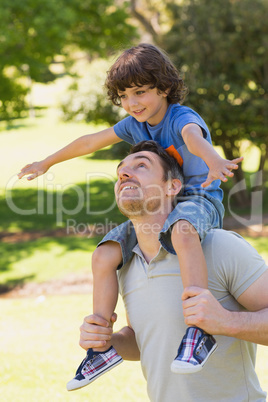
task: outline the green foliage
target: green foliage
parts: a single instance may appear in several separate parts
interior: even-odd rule
[[[127,115],[123,108],[115,106],[108,100],[103,87],[106,77],[106,73],[113,61],[110,57],[108,60],[101,59],[97,59],[90,63],[80,63],[80,75],[73,78],[73,83],[69,88],[61,104],[61,108],[63,113],[63,120],[68,121],[74,120],[79,121],[93,122],[97,124],[104,123],[111,126],[115,124]],[[107,149],[98,151],[92,158],[97,159],[120,159],[124,158],[130,149],[130,145],[123,141]]]
[[[173,27],[164,39],[166,50],[172,55],[175,62],[184,72],[190,91],[187,104],[195,108],[204,118],[211,128],[215,144],[223,147],[227,158],[237,157],[239,150],[239,141],[246,138],[258,144],[266,144],[267,116],[266,106],[268,85],[267,60],[265,53],[268,40],[268,27],[264,17],[268,12],[268,3],[264,0],[257,0],[253,2],[249,0],[225,0],[221,2],[212,2],[208,0],[191,0],[180,3],[169,2],[168,6],[173,19]]]
[[[105,123],[111,125],[113,125],[126,116],[125,111],[121,108],[115,106],[108,100],[104,90],[104,84],[106,77],[106,72],[112,63],[111,58],[107,60],[101,59],[97,59],[88,64],[88,61],[80,62],[79,66],[74,69],[76,77],[73,78],[73,82],[69,88],[65,97],[62,101],[61,107],[63,112],[63,119],[66,121],[72,120],[98,123]]]
[[[268,41],[268,30],[266,21],[263,17],[268,12],[268,4],[266,0],[258,0],[254,3],[249,0],[224,0],[223,3],[206,0],[187,0],[185,1],[169,1],[165,3],[153,2],[139,2],[140,8],[135,4],[135,8],[132,13],[146,31],[153,36],[154,40],[171,55],[175,63],[184,73],[190,91],[187,101],[187,105],[191,106],[202,115],[210,127],[215,145],[221,145],[227,158],[231,159],[239,156],[241,140],[248,139],[259,147],[262,153],[259,169],[263,169],[265,160],[268,154],[267,139],[267,110],[266,106],[268,81],[266,48]],[[74,105],[79,105],[79,111],[76,115],[88,121],[105,121],[113,125],[121,116],[112,106],[108,104],[102,91],[98,90],[95,94],[94,102],[88,107],[89,101],[78,100],[71,102],[72,106],[65,110],[68,116],[72,118],[70,110]],[[94,91],[78,86],[77,90],[90,100]],[[235,180],[239,181],[244,178],[241,169],[235,176]]]
[[[8,120],[12,115],[14,118],[20,116],[22,110],[26,108],[25,97],[27,92],[26,88],[21,85],[14,80],[9,79],[11,78],[6,77],[3,71],[0,71],[0,85],[1,89],[0,96],[0,120]]]
[[[72,5],[72,9],[76,11],[76,19],[75,23],[72,27],[71,36],[71,41],[82,49],[90,52],[91,56],[106,56],[120,49],[131,41],[135,35],[135,28],[127,22],[129,17],[127,8],[125,2],[120,2],[109,0],[69,0]]]
[[[82,2],[78,0],[27,0],[23,1],[15,0],[11,1],[3,0],[0,4],[1,23],[0,28],[0,87],[5,86],[6,90],[4,96],[2,89],[0,96],[0,115],[4,120],[8,117],[15,117],[13,111],[18,112],[26,106],[23,102],[27,86],[26,78],[39,82],[47,82],[55,79],[55,74],[49,69],[56,55],[66,56],[69,50],[68,45],[74,45],[86,50],[93,57],[106,55],[126,42],[134,36],[134,28],[127,23],[127,15],[124,5],[115,7],[113,0],[86,0]],[[17,105],[14,93],[18,96]]]
[[[3,0],[0,7],[1,13],[1,67],[10,66],[15,66],[22,74],[27,68],[31,78],[37,81],[43,82],[49,65],[53,60],[54,54],[60,54],[64,45],[68,43],[69,35],[68,30],[75,20],[75,14],[70,7],[70,2],[64,4],[61,0],[56,2],[51,0],[27,0],[22,2],[17,0],[10,2],[7,0]]]

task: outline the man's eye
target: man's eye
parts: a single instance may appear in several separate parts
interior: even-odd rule
[[[121,99],[125,99],[126,97],[126,95],[119,95],[120,100]]]
[[[137,91],[136,93],[137,95],[141,95],[145,93],[145,91]]]

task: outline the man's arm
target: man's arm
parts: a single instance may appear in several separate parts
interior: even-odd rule
[[[140,352],[137,345],[134,331],[130,326],[126,326],[121,329],[121,330],[117,332],[112,335],[111,343],[114,347],[120,356],[125,360],[136,361],[140,360]]]
[[[183,300],[183,309],[186,324],[198,326],[207,332],[216,335],[221,335],[234,337],[243,340],[268,346],[268,269],[245,291],[238,297],[237,301],[249,311],[239,312],[226,310],[216,299],[209,290],[206,290],[195,287],[190,287],[185,289],[182,296]]]
[[[189,151],[193,154],[203,159],[209,168],[208,176],[206,180],[202,185],[202,187],[207,187],[213,180],[219,179],[224,182],[226,182],[228,177],[233,177],[232,169],[233,170],[239,169],[237,164],[243,160],[243,157],[238,158],[231,161],[224,159],[218,154],[210,143],[203,138],[203,134],[201,128],[197,124],[193,123],[189,123],[183,127],[181,134],[186,145]]]
[[[85,317],[84,321],[80,329],[80,346],[86,350],[90,348],[94,348],[98,351],[106,351],[112,344],[114,347],[120,356],[121,355],[124,360],[131,360],[133,361],[140,360],[140,353],[136,341],[134,332],[130,325],[122,328],[119,332],[114,333],[108,322],[95,314]],[[112,326],[117,318],[115,313],[112,318]]]
[[[249,311],[237,313],[232,315],[233,320],[229,324],[229,331],[234,337],[265,345],[268,346],[268,291],[267,293],[268,285],[268,270],[245,291],[238,297],[237,301]],[[239,321],[239,325],[237,325],[237,321]]]
[[[113,128],[109,128],[95,134],[91,134],[80,137],[57,152],[49,156],[41,161],[26,165],[21,171],[18,175],[19,180],[26,175],[31,175],[27,177],[28,180],[32,180],[37,177],[45,173],[52,166],[58,163],[80,156],[86,155],[92,153],[109,145],[111,145],[121,141],[121,140],[115,133]]]

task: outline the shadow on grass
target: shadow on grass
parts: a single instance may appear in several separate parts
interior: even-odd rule
[[[127,219],[119,211],[114,201],[114,183],[103,180],[90,181],[90,185],[83,183],[69,188],[65,188],[63,192],[59,191],[50,192],[46,190],[20,189],[15,188],[6,193],[6,197],[0,198],[0,214],[1,218],[0,227],[2,237],[0,265],[0,280],[2,284],[0,292],[11,290],[16,286],[29,282],[34,282],[38,280],[38,270],[47,268],[43,260],[47,254],[52,266],[54,262],[53,254],[54,250],[64,254],[71,251],[82,250],[92,252],[103,235],[112,228]],[[49,267],[52,280],[63,267]],[[37,262],[38,267],[33,267],[34,263],[29,267],[28,262],[31,255]],[[79,266],[74,266],[74,270],[79,269]],[[92,234],[100,236],[92,238]],[[38,259],[38,251],[41,259]],[[57,257],[61,258],[57,253]]]
[[[20,287],[21,287],[28,282],[32,281],[34,279],[34,275],[30,275],[20,278],[6,280],[4,284],[1,283],[0,286],[0,295],[2,295],[11,291],[19,286]]]
[[[93,180],[88,184],[83,183],[58,191],[50,192],[44,189],[37,190],[29,189],[11,189],[6,192],[6,196],[0,198],[0,213],[1,217],[0,230],[10,232],[22,231],[53,230],[62,227],[67,229],[70,224],[74,225],[81,231],[86,227],[90,225],[107,225],[109,222],[115,225],[124,221],[125,219],[119,211],[116,205],[114,195],[114,183],[106,180]]]
[[[87,157],[88,159],[95,160],[120,160],[124,158],[128,155],[131,145],[123,141],[118,143],[117,143],[108,148],[99,150],[95,152],[91,155]]]
[[[12,232],[35,231],[44,231],[55,230],[59,228],[65,228],[68,232],[68,228],[72,227],[72,234],[81,234],[90,226],[105,226],[106,230],[99,234],[101,235],[126,219],[119,211],[115,202],[114,191],[114,182],[103,179],[97,179],[87,184],[83,183],[57,191],[51,192],[45,189],[36,190],[32,189],[13,189],[6,192],[6,197],[0,197],[0,214],[1,218],[0,227],[0,231]],[[234,195],[232,196],[230,206],[232,211],[242,216],[250,212],[250,204],[243,207],[237,205]],[[268,192],[267,188],[263,195],[263,212],[268,213]],[[225,216],[229,214],[227,201],[228,199],[228,190],[226,185],[224,200],[226,211]],[[231,189],[231,181],[227,184]]]
[[[93,252],[101,237],[90,238],[68,237],[55,238],[51,237],[44,237],[37,240],[12,244],[6,243],[1,243],[0,246],[1,257],[0,264],[0,276],[1,280],[0,289],[0,294],[10,291],[16,287],[21,286],[30,282],[36,282],[36,278],[41,269],[47,269],[47,280],[51,280],[63,271],[64,273],[64,266],[59,267],[57,263],[53,264],[54,254],[50,257],[51,261],[51,266],[47,267],[45,262],[40,257],[39,263],[29,266],[28,265],[27,259],[36,253],[40,253],[41,257],[46,253],[53,253],[53,250],[57,249],[57,258],[63,257],[67,252],[74,251],[87,251],[89,254]],[[16,263],[24,260],[26,260],[25,265],[22,269],[16,269]],[[74,272],[80,269],[79,264],[73,267]]]
[[[89,226],[106,225],[106,232],[126,219],[119,211],[115,202],[114,191],[114,182],[106,179],[101,179],[95,180],[91,179],[89,183],[82,183],[57,191],[50,192],[46,189],[18,189],[14,188],[6,192],[6,197],[0,197],[0,214],[1,218],[0,227],[0,231],[14,232],[47,230],[47,231],[59,228],[67,228],[71,226],[80,233]],[[251,213],[252,198],[256,193],[256,189],[252,188],[252,191],[242,207],[238,205],[234,195],[230,199],[230,205],[231,211],[241,216]],[[228,192],[232,189],[233,183],[231,179],[227,183],[223,183],[222,187],[225,193],[223,201],[226,209],[225,216],[231,215],[228,209]],[[263,213],[268,213],[268,187],[263,186],[262,199],[261,208],[263,205]],[[251,175],[246,172],[246,180],[249,184]],[[250,186],[248,183],[247,187],[249,190]]]
[[[7,120],[1,122],[0,127],[0,135],[2,131],[3,132],[7,131],[16,130],[27,127],[28,128],[36,126],[36,122],[33,118],[29,120],[29,116],[27,114],[26,116],[22,116],[15,119]],[[35,118],[42,117],[46,116],[45,115],[44,111],[45,112],[48,108],[44,106],[38,106],[34,108],[35,114]]]

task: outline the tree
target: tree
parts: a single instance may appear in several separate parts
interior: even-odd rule
[[[103,85],[106,78],[106,72],[114,61],[114,54],[111,59],[91,61],[85,70],[85,73],[82,78],[76,75],[61,106],[63,111],[65,120],[70,120],[75,119],[87,121],[93,121],[97,123],[106,123],[113,125],[127,115],[122,108],[113,106],[111,102],[107,100],[106,94],[103,90]],[[151,36],[150,40],[161,46],[161,40],[162,24],[167,22],[167,17],[165,14],[166,5],[160,0],[144,0],[140,1],[132,0],[128,4],[128,12],[134,19],[134,24],[140,24],[139,32],[142,34],[146,31],[147,41],[148,37],[147,33]],[[116,157],[125,156],[126,147],[122,141],[121,143],[116,145],[116,152],[114,153]],[[135,46],[136,40],[128,44],[128,46]],[[121,53],[122,50],[120,46],[117,53]],[[111,156],[111,151],[106,156]]]
[[[0,28],[0,87],[6,89],[0,91],[0,117],[4,119],[17,117],[25,106],[25,96],[27,89],[24,78],[28,76],[34,81],[45,82],[55,79],[55,75],[51,72],[50,67],[56,55],[66,55],[71,51],[69,47],[74,45],[87,50],[91,58],[108,53],[133,37],[135,31],[133,27],[127,23],[127,15],[124,5],[116,7],[112,0],[56,0],[26,0],[22,1],[16,0],[2,0],[0,4],[1,23]]]
[[[268,29],[266,21],[263,17],[268,11],[268,3],[264,0],[257,0],[253,3],[248,0],[225,0],[221,2],[213,2],[209,0],[188,0],[178,4],[169,1],[168,6],[172,20],[172,28],[165,36],[164,41],[166,50],[173,56],[175,62],[185,72],[186,80],[190,88],[187,104],[193,106],[205,119],[212,131],[215,144],[221,145],[228,160],[237,157],[241,139],[248,139],[257,145],[262,149],[263,155],[260,162],[262,167],[267,156],[267,120],[268,60],[266,51],[268,42]],[[241,169],[239,174],[234,175],[238,182],[244,177]]]
[[[266,51],[268,42],[268,30],[266,21],[262,16],[267,14],[268,3],[264,0],[257,0],[253,3],[248,0],[224,0],[220,3],[209,0],[198,0],[170,1],[164,2],[157,0],[129,0],[129,6],[131,14],[137,21],[141,30],[147,34],[147,38],[167,51],[175,63],[184,73],[190,92],[187,98],[187,105],[191,106],[204,117],[212,132],[214,143],[222,147],[228,160],[239,156],[241,140],[248,139],[261,149],[262,155],[260,160],[259,169],[263,169],[268,154],[267,137],[267,104],[268,68]],[[108,121],[108,116],[112,117],[112,122],[119,118],[104,101],[100,93],[96,98],[98,117]],[[80,112],[84,113],[85,118],[92,118],[92,106],[89,110],[81,104]],[[244,178],[243,170],[236,173],[234,180],[239,181]],[[241,201],[246,201],[243,195]]]

